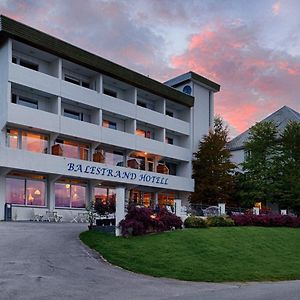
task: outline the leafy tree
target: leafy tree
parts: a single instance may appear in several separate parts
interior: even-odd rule
[[[210,131],[208,135],[204,135],[203,139],[200,141],[198,151],[194,153],[195,159],[193,162],[193,177],[195,180],[195,191],[192,195],[191,199],[191,203],[196,204],[207,204],[214,205],[221,202],[228,202],[231,198],[234,187],[233,169],[235,169],[235,165],[230,160],[231,155],[229,150],[226,146],[228,139],[228,131],[227,127],[224,127],[222,119],[218,117],[214,120],[214,130]]]
[[[245,144],[245,148],[247,155],[245,160],[242,165],[244,173],[239,175],[239,184],[240,194],[243,205],[250,206],[257,202],[265,202],[274,200],[274,196],[278,191],[278,172],[279,168],[277,164],[280,160],[278,158],[280,154],[280,148],[277,137],[278,135],[276,125],[272,122],[260,122],[250,128],[249,138],[247,143]]]
[[[281,170],[281,178],[279,184],[278,184],[280,192],[277,199],[278,204],[283,208],[290,208],[294,210],[294,212],[300,215],[300,123],[293,121],[289,122],[281,136],[281,152],[280,162],[277,163]]]

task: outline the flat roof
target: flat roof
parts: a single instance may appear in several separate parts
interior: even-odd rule
[[[173,88],[146,76],[105,59],[73,45],[24,24],[16,21],[3,15],[0,15],[0,38],[4,39],[11,38],[30,45],[34,47],[53,54],[64,59],[68,60],[114,78],[118,79],[136,87],[181,104],[190,107],[194,106],[194,97],[183,93]]]

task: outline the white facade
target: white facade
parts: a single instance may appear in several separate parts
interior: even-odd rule
[[[13,220],[27,220],[37,213],[43,214],[48,210],[56,210],[67,221],[84,208],[85,204],[94,198],[115,195],[118,207],[125,207],[130,203],[149,206],[174,203],[176,198],[187,202],[187,195],[194,190],[194,183],[191,177],[192,168],[191,164],[192,156],[202,135],[208,132],[213,116],[213,94],[216,90],[193,81],[194,106],[175,99],[177,94],[181,99],[181,93],[173,91],[168,87],[129,70],[141,82],[149,80],[149,88],[147,81],[141,88],[141,83],[129,83],[125,75],[123,81],[121,73],[107,75],[101,68],[88,68],[85,60],[74,63],[74,57],[56,55],[50,45],[33,45],[34,41],[29,41],[6,34],[0,48],[0,123],[1,127],[0,146],[0,220],[4,219],[4,203],[13,203]],[[5,18],[3,22],[12,22],[11,28],[20,26],[25,30],[31,30],[19,23]],[[70,45],[58,40],[65,48]],[[46,34],[38,33],[43,38],[49,38]],[[173,97],[167,98],[169,90]]]

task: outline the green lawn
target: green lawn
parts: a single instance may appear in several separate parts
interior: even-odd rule
[[[80,237],[83,242],[100,253],[111,263],[132,271],[159,277],[166,277],[184,280],[221,282],[226,281],[250,281],[273,280],[285,280],[300,279],[300,229],[286,228],[240,227],[215,227],[207,229],[186,229],[154,235],[128,238],[117,237],[99,232],[91,231],[82,233]]]

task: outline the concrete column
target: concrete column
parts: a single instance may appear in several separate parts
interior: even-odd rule
[[[225,207],[225,203],[220,203],[218,204],[219,210],[220,215],[225,215],[226,214]]]
[[[6,195],[5,190],[6,192],[5,185],[5,177],[4,175],[0,175],[0,221],[3,220],[4,220],[4,213],[5,197]]]
[[[47,191],[47,206],[51,212],[52,211],[55,209],[55,182],[61,177],[59,176],[50,175],[48,178]]]
[[[116,227],[115,232],[116,236],[120,236],[121,233],[119,228],[118,227],[119,223],[125,216],[125,188],[123,187],[117,187],[116,190]]]
[[[179,199],[175,199],[175,212],[176,216],[181,217],[181,200]]]

